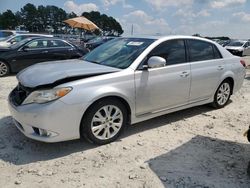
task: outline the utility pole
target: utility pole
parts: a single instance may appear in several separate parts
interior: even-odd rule
[[[133,36],[134,28],[133,29],[133,25],[132,23],[131,32],[131,36]]]

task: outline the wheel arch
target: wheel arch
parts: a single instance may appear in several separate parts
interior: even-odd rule
[[[9,69],[10,74],[12,72],[12,68],[9,62],[4,59],[0,58],[0,62],[1,61],[7,64],[7,65]]]
[[[231,94],[230,92],[231,96],[233,94],[234,86],[235,82],[234,84],[234,79],[233,78],[229,76],[230,77],[225,78],[221,83],[225,81],[229,81],[229,82],[231,86]]]
[[[103,96],[96,99],[89,104],[91,105],[88,105],[82,116],[80,123],[79,130],[81,134],[81,131],[83,127],[83,121],[84,117],[88,112],[91,107],[97,103],[102,100],[111,99],[120,101],[125,107],[128,113],[127,116],[127,123],[131,123],[131,116],[132,110],[131,106],[127,100],[125,98],[118,95],[106,95],[108,96]]]

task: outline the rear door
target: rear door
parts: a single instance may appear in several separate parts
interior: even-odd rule
[[[148,55],[147,59],[153,56],[159,56],[166,59],[166,66],[158,68],[150,68],[147,70],[136,70],[135,75],[136,97],[136,115],[141,115],[152,112],[152,113],[187,104],[189,99],[190,79],[190,64],[186,60],[186,56],[184,39],[177,39],[164,42],[158,46]],[[146,59],[145,63],[148,61]]]
[[[190,101],[191,103],[206,100],[212,96],[218,85],[221,77],[225,70],[224,62],[220,53],[216,46],[214,44],[204,41],[192,39],[188,39],[187,42],[188,44],[189,58],[191,66],[191,80]]]
[[[72,46],[66,42],[61,40],[55,39],[49,39],[48,41],[48,45],[50,56],[49,54],[50,60],[59,60],[68,59],[74,56],[74,54],[75,50],[73,46]]]

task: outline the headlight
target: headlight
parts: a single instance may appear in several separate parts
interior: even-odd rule
[[[33,92],[26,98],[22,104],[39,103],[39,104],[49,102],[60,98],[68,94],[72,89],[71,87],[67,87],[63,88],[56,88],[48,90],[38,90]]]

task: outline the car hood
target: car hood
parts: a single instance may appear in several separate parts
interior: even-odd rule
[[[243,50],[243,47],[231,46],[226,46],[225,48],[229,50]]]
[[[34,65],[27,68],[20,72],[17,76],[18,81],[24,86],[26,87],[33,88],[40,86],[53,84],[60,81],[72,78],[77,78],[79,79],[102,74],[120,71],[121,69],[114,68],[98,64],[92,63],[78,59],[73,59],[75,60],[54,61],[50,62],[45,62]]]

